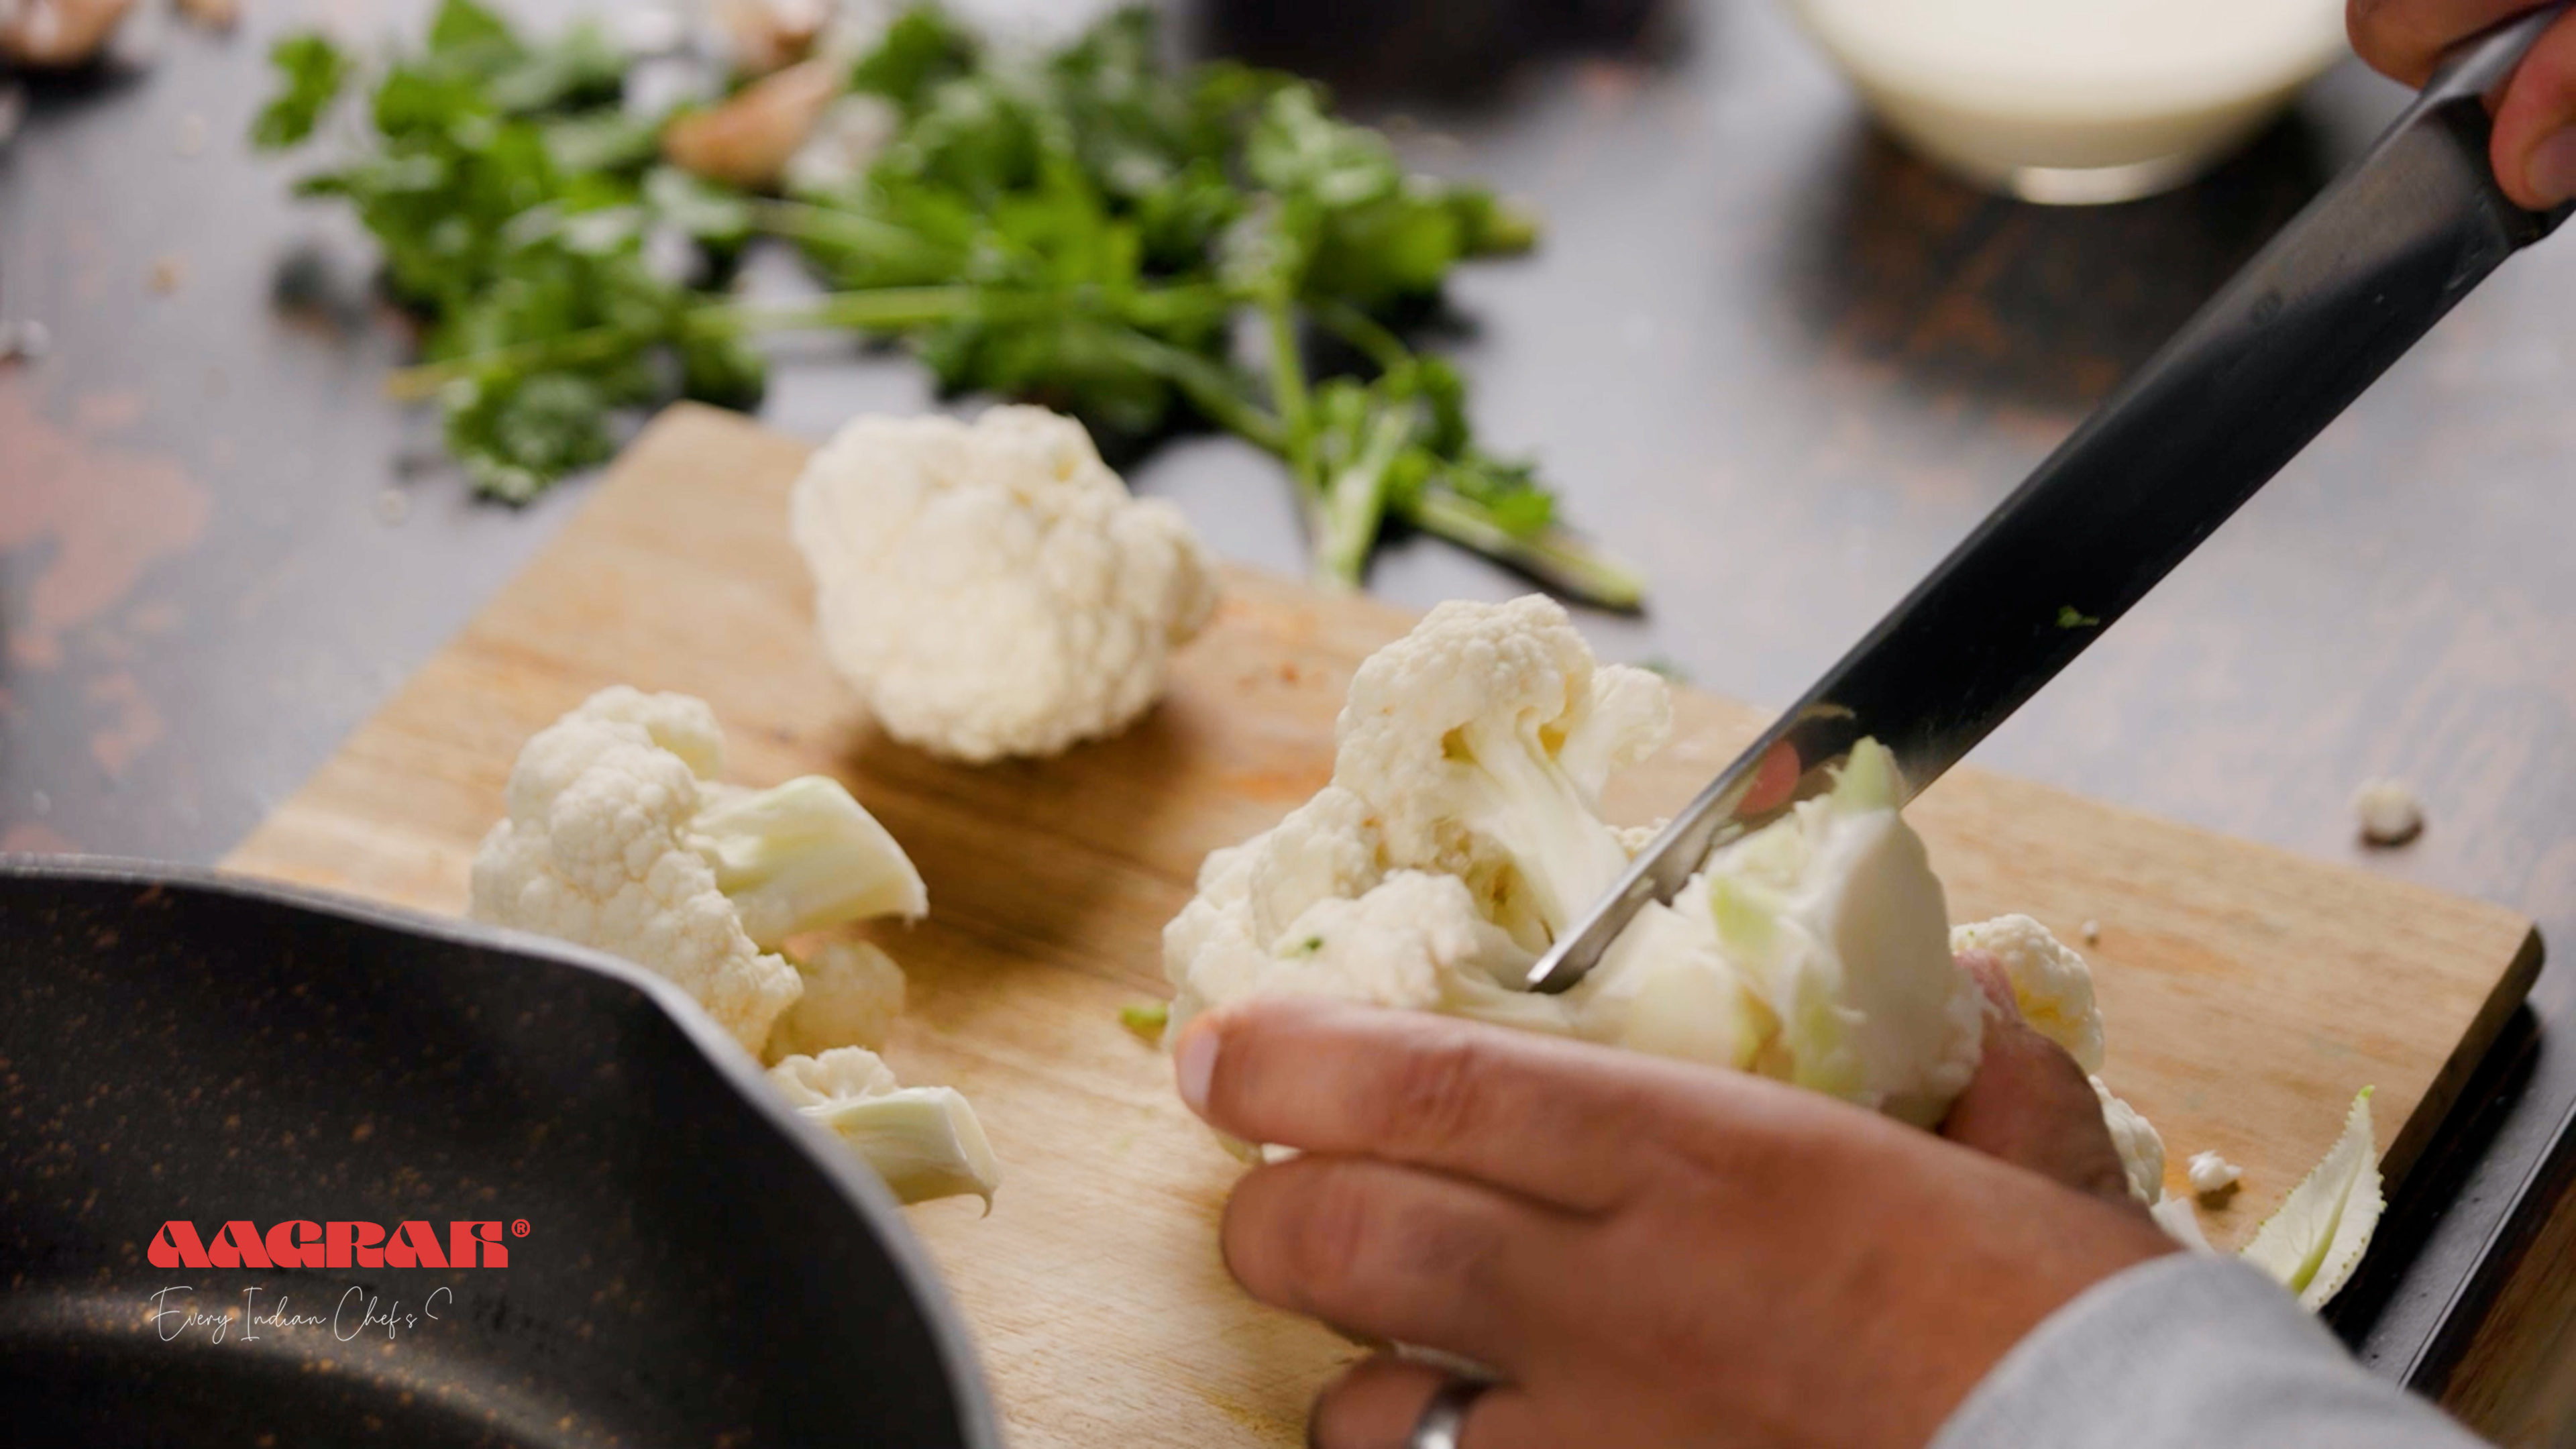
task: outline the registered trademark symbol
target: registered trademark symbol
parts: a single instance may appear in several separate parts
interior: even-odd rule
[[[524,1237],[529,1235],[531,1229],[528,1220],[522,1218],[514,1220],[511,1225],[511,1232],[513,1236]]]

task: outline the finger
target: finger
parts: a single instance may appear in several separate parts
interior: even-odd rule
[[[1674,1117],[1674,1106],[1711,1090],[1702,1079],[1724,1075],[1592,1046],[1446,1018],[1307,999],[1275,999],[1211,1014],[1192,1024],[1174,1050],[1182,1094],[1212,1125],[1243,1139],[1325,1153],[1365,1155],[1436,1168],[1582,1213],[1606,1211],[1634,1193],[1660,1160],[1647,1125]]]
[[[2540,0],[2347,0],[2347,27],[2355,50],[2370,66],[2410,86],[2422,86],[2445,51],[2459,42],[2536,7]]]
[[[1453,1376],[1435,1369],[1385,1355],[1362,1361],[1321,1392],[1310,1417],[1309,1442],[1316,1449],[1404,1449],[1432,1398]],[[1562,1442],[1544,1432],[1527,1394],[1509,1385],[1497,1385],[1480,1394],[1467,1408],[1458,1438],[1460,1449],[1536,1449]]]
[[[2126,1173],[2105,1124],[2100,1102],[2082,1068],[2060,1047],[2029,1026],[2012,1007],[2008,988],[2002,996],[2003,1009],[1989,1014],[1982,1059],[1968,1087],[1953,1104],[1940,1132],[1946,1138],[2083,1192],[2120,1204],[2131,1202]]]
[[[2490,151],[2500,183],[2517,204],[2544,211],[2576,197],[2576,12],[2570,12],[2545,33],[2523,60],[2497,109]]]
[[[1555,1319],[1553,1284],[1570,1252],[1575,1221],[1471,1183],[1367,1158],[1304,1156],[1255,1170],[1239,1183],[1227,1205],[1220,1238],[1226,1265],[1243,1287],[1259,1300],[1368,1336],[1437,1348],[1509,1370],[1519,1364],[1531,1326]]]

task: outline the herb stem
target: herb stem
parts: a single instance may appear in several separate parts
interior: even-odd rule
[[[387,396],[398,401],[420,401],[434,396],[450,382],[500,371],[522,372],[602,361],[633,345],[633,328],[605,325],[483,351],[465,356],[397,369],[384,384]]]
[[[1356,591],[1382,526],[1388,503],[1388,473],[1414,432],[1416,419],[1409,410],[1396,410],[1375,418],[1362,454],[1333,476],[1324,491],[1321,510],[1322,529],[1314,541],[1313,579],[1319,586],[1336,591]]]
[[[828,208],[794,200],[760,199],[750,202],[753,224],[768,234],[797,242],[860,253],[882,260],[897,258],[953,272],[953,259],[945,256],[940,248],[908,228],[860,212]]]
[[[1339,299],[1328,299],[1310,304],[1313,315],[1320,325],[1367,356],[1383,372],[1392,371],[1412,360],[1411,352],[1397,336],[1357,307]]]
[[[1115,336],[1122,356],[1177,386],[1210,419],[1253,444],[1277,455],[1285,449],[1285,431],[1280,421],[1247,396],[1237,378],[1220,363],[1132,329],[1124,329]]]
[[[1646,578],[1633,566],[1566,529],[1553,525],[1528,538],[1515,535],[1478,505],[1446,488],[1425,488],[1403,515],[1413,526],[1466,547],[1519,570],[1586,603],[1615,610],[1632,611],[1641,608],[1646,590]]]
[[[1269,379],[1275,408],[1285,433],[1284,454],[1300,488],[1311,500],[1321,491],[1322,481],[1316,473],[1313,454],[1314,430],[1310,398],[1291,303],[1284,294],[1274,293],[1264,297],[1259,305],[1265,321],[1270,354]]]

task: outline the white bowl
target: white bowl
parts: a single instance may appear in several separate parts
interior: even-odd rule
[[[1890,131],[1926,157],[1984,186],[2040,203],[2083,204],[2128,200],[2180,185],[2222,160],[2284,109],[2300,88],[2345,55],[2344,0],[1789,0],[1805,27],[1858,88]]]

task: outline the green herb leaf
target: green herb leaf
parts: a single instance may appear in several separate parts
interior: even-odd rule
[[[440,0],[422,47],[390,58],[367,100],[371,132],[354,155],[298,183],[301,195],[339,198],[379,240],[387,290],[422,320],[422,362],[395,379],[402,395],[440,398],[451,446],[481,491],[516,500],[606,456],[626,411],[680,394],[748,408],[766,381],[756,335],[771,328],[826,326],[902,342],[945,389],[1033,400],[1077,415],[1114,451],[1197,421],[1211,422],[1287,459],[1308,513],[1319,577],[1355,584],[1382,532],[1400,522],[1457,542],[1594,602],[1633,607],[1643,580],[1560,525],[1556,500],[1528,462],[1499,458],[1476,445],[1462,377],[1442,360],[1415,354],[1388,319],[1416,314],[1462,258],[1526,250],[1537,238],[1536,219],[1483,188],[1409,175],[1384,136],[1333,117],[1319,86],[1237,64],[1168,65],[1153,8],[1117,9],[1051,52],[987,43],[933,4],[914,4],[849,72],[849,88],[890,102],[894,129],[861,172],[811,173],[791,199],[752,197],[659,164],[660,120],[624,104],[625,58],[595,25],[533,39],[477,0]],[[317,35],[280,45],[280,87],[255,132],[265,146],[304,140],[346,83],[349,62]],[[791,243],[835,294],[808,306],[761,308],[714,291],[743,248],[769,236]],[[1313,378],[1300,330],[1313,323],[1352,343],[1367,365],[1354,375]],[[1268,356],[1264,389],[1235,360],[1243,314],[1257,315]],[[678,234],[703,251],[695,268],[646,267],[644,254]]]
[[[259,149],[278,150],[298,145],[310,137],[321,117],[337,100],[351,67],[347,57],[325,36],[318,32],[306,32],[281,39],[270,51],[270,61],[279,78],[280,90],[264,106],[254,121],[253,142]]]
[[[969,73],[981,48],[973,35],[952,23],[935,5],[918,5],[898,16],[888,27],[877,48],[856,64],[851,75],[852,90],[885,96],[907,114],[918,112],[927,93],[936,85]]]

